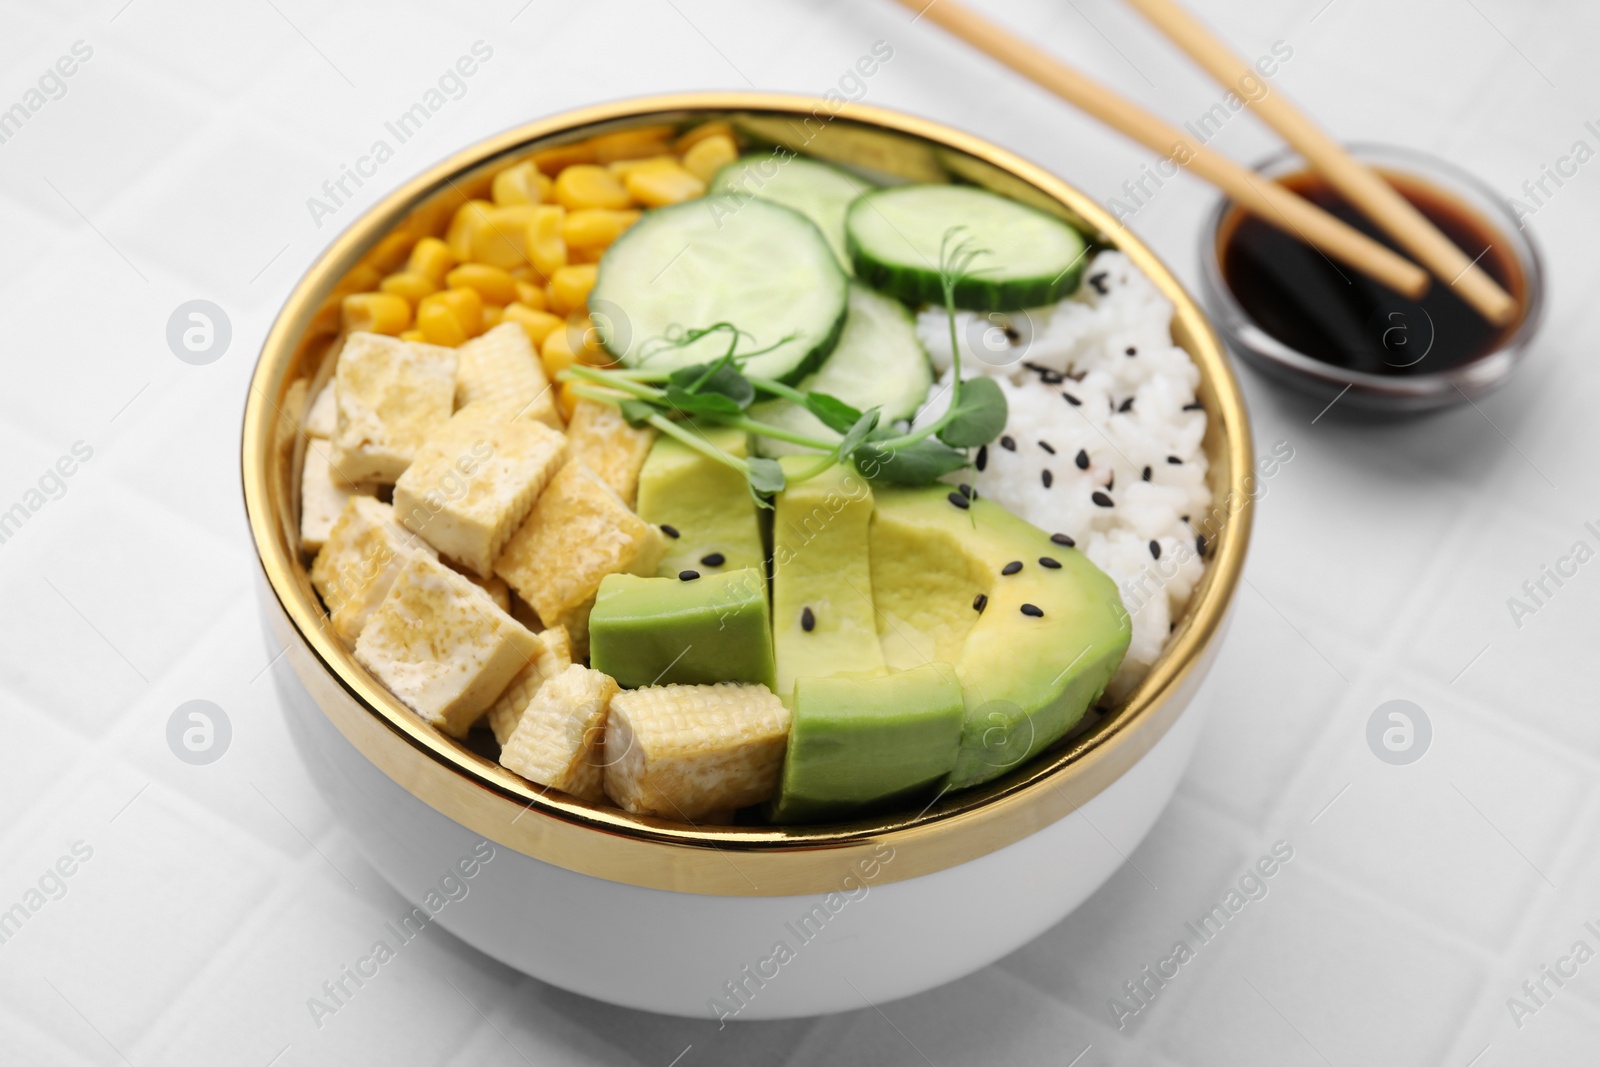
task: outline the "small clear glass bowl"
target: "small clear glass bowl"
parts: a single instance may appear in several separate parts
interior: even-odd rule
[[[1501,385],[1521,361],[1539,327],[1545,303],[1544,260],[1530,232],[1522,228],[1507,204],[1488,184],[1452,164],[1410,148],[1358,142],[1346,146],[1353,156],[1384,171],[1411,175],[1452,196],[1490,223],[1509,243],[1526,283],[1523,319],[1497,347],[1474,360],[1432,373],[1393,376],[1355,371],[1336,366],[1299,351],[1266,332],[1242,306],[1224,276],[1219,242],[1234,205],[1226,196],[1219,198],[1201,232],[1200,254],[1202,296],[1215,328],[1231,352],[1272,380],[1326,403],[1339,402],[1333,410],[1350,415],[1387,416],[1423,413],[1479,397]],[[1254,171],[1274,180],[1308,169],[1308,164],[1296,151],[1284,150],[1256,163]]]

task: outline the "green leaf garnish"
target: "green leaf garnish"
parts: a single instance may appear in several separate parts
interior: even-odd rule
[[[830,395],[817,392],[807,392],[805,396],[805,406],[808,411],[835,432],[846,433],[862,418],[863,412]]]
[[[748,482],[753,492],[765,495],[771,495],[782,491],[786,483],[783,469],[777,460],[763,457],[750,457],[745,460]]]
[[[855,424],[846,431],[835,453],[836,457],[842,462],[852,456],[876,428],[880,417],[879,408],[873,408],[859,417]]]
[[[908,486],[919,486],[932,484],[944,476],[969,465],[964,453],[928,437],[893,449],[884,447],[875,433],[855,451],[855,462],[858,469],[869,481]]]
[[[978,376],[965,382],[959,399],[941,420],[943,424],[936,434],[940,441],[955,447],[976,447],[993,441],[1004,429],[1008,415],[1007,401],[998,383],[992,377]]]

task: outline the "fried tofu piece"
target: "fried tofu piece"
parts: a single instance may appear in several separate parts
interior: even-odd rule
[[[357,496],[376,496],[376,483],[347,484],[341,479],[331,466],[329,441],[312,437],[307,441],[301,478],[300,543],[302,550],[314,553],[321,549],[350,498]]]
[[[658,528],[641,520],[599,476],[582,463],[569,460],[540,495],[527,518],[508,541],[495,565],[495,572],[532,606],[546,626],[565,625],[579,657],[587,650],[588,614],[602,579],[610,573],[652,574],[665,551],[665,539]]]
[[[494,404],[480,403],[463,408],[429,436],[395,486],[394,505],[399,521],[443,553],[484,577],[492,576],[495,559],[564,460],[566,437],[540,422],[511,418],[510,413]]]
[[[620,691],[612,700],[605,735],[604,789],[608,796],[627,811],[689,821],[768,800],[777,790],[786,748],[791,712],[766,686],[723,683],[715,685],[667,685]]]
[[[411,463],[424,441],[449,419],[454,408],[456,357],[453,349],[359,331],[348,336],[339,356],[335,378],[336,424],[333,439],[335,467],[351,480],[395,482]]]
[[[567,429],[570,455],[584,463],[612,488],[628,507],[633,507],[637,496],[639,473],[659,432],[652,427],[635,428],[630,426],[615,405],[579,398]]]
[[[355,644],[355,658],[418,715],[452,737],[463,737],[516,675],[541,650],[538,638],[492,604],[469,580],[432,557],[418,554],[408,561],[395,578],[386,597],[365,625]]]
[[[416,555],[434,556],[434,550],[396,522],[392,508],[369,496],[351,497],[312,564],[310,578],[329,611],[333,632],[348,646],[353,646],[368,620],[386,596],[398,572]]]
[[[467,572],[462,572],[464,576],[486,596],[502,611],[509,613],[511,608],[509,586],[501,579],[492,575],[486,578]]]
[[[306,435],[317,438],[330,439],[334,436],[337,426],[337,410],[334,380],[330,378],[313,400],[308,408],[303,421],[303,428]]]
[[[489,710],[488,721],[498,744],[505,746],[530,702],[544,684],[572,665],[571,641],[564,627],[557,626],[538,632],[542,650],[533,662],[523,668]]]
[[[478,403],[492,403],[504,408],[514,417],[541,422],[560,432],[565,427],[557,408],[555,392],[525,330],[516,322],[506,322],[456,348],[457,370],[455,402],[458,408]]]
[[[574,663],[548,680],[535,693],[501,752],[500,763],[533,782],[559,790],[591,803],[604,802],[602,750],[609,703],[619,691],[615,680],[604,674]]]

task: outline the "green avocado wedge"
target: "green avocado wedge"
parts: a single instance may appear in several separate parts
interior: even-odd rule
[[[801,678],[796,682],[787,752],[778,796],[768,815],[777,823],[836,821],[908,801],[930,791],[954,766],[961,740],[965,710],[962,691],[953,666],[935,663],[885,675],[839,675],[828,678]]]
[[[758,683],[772,688],[775,683],[772,638],[764,577],[758,569],[748,568],[691,580],[611,574],[601,582],[590,617],[591,663],[594,669],[612,676],[623,689],[672,684],[701,685],[722,682]]]
[[[1077,550],[1052,543],[1050,536],[987,500],[970,500],[944,485],[918,488],[876,488],[871,532],[871,581],[883,652],[891,671],[939,661],[953,663],[963,691],[965,711],[959,752],[944,784],[951,790],[979,784],[1004,774],[1062,737],[1099,697],[1120,664],[1131,637],[1131,623],[1114,582]],[[1022,564],[1012,575],[1001,573],[1012,563]]]
[[[642,519],[662,527],[668,548],[655,573],[670,578],[690,569],[706,574],[748,567],[764,568],[765,552],[756,508],[744,476],[738,471],[668,435],[661,435],[652,447],[640,472],[636,511]],[[714,448],[734,458],[745,458],[748,439],[741,429],[690,422],[685,424]]]

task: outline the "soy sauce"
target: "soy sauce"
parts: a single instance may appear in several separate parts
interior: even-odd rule
[[[1223,276],[1242,308],[1263,330],[1291,348],[1333,366],[1375,375],[1406,376],[1433,373],[1457,367],[1495,351],[1519,323],[1496,327],[1465,303],[1445,280],[1435,278],[1420,301],[1412,301],[1345,266],[1335,264],[1299,239],[1235,208],[1224,218],[1218,237]],[[1497,229],[1452,195],[1414,177],[1393,172],[1379,173],[1471,258],[1481,256],[1476,262],[1521,303],[1525,300],[1525,280],[1511,245]],[[1279,180],[1286,187],[1382,243],[1407,255],[1318,175],[1302,171]]]

